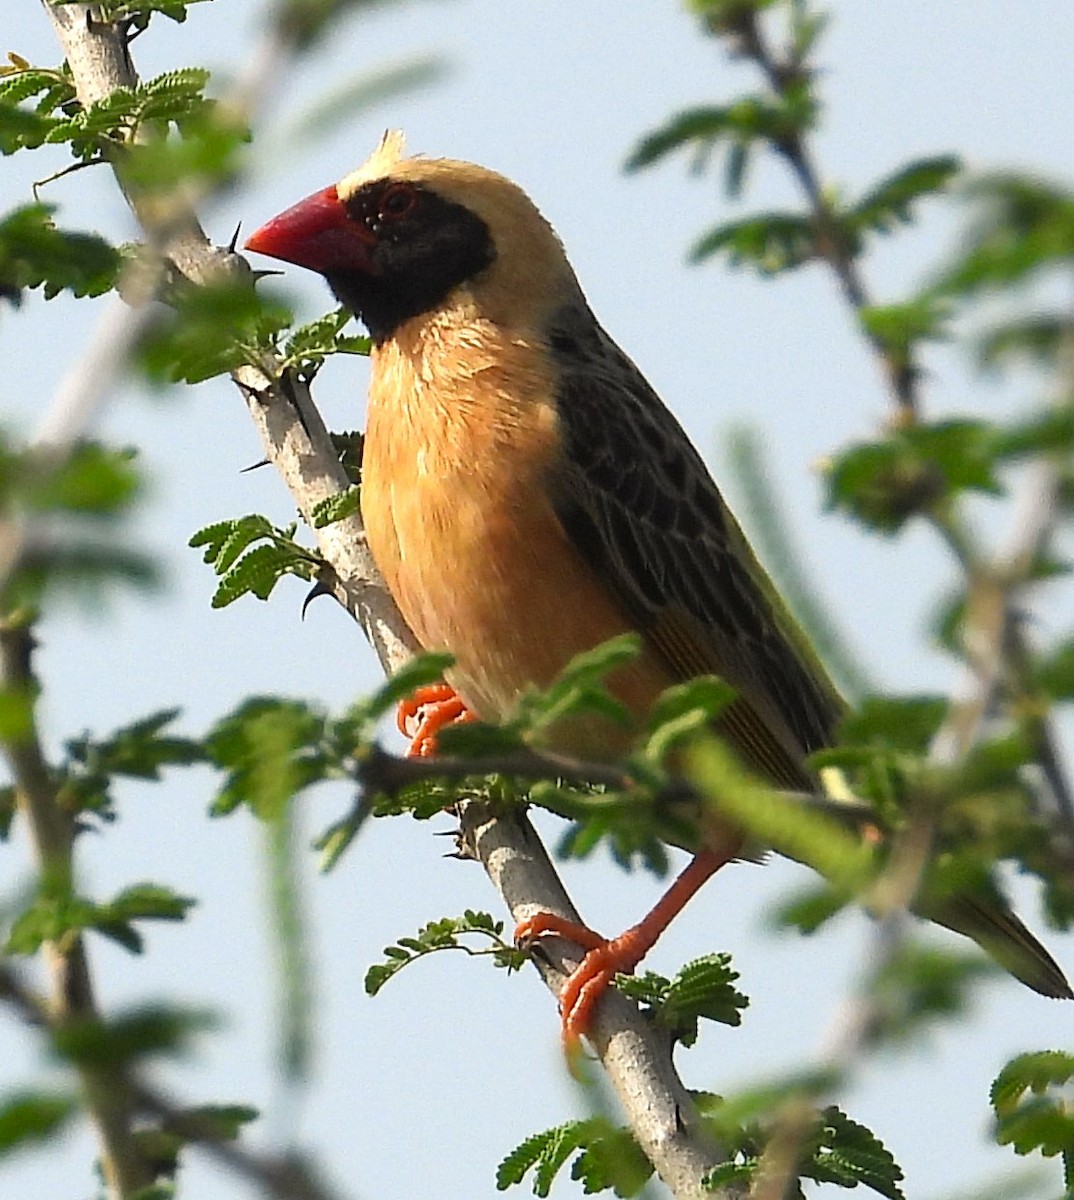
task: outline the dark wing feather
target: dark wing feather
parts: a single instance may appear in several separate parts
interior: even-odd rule
[[[570,539],[665,661],[671,677],[683,680],[709,673],[721,676],[736,690],[737,698],[721,718],[722,731],[751,765],[782,786],[799,787],[812,783],[802,764],[805,755],[830,743],[842,706],[836,691],[759,564],[701,460],[677,422],[635,366],[605,334],[585,304],[577,302],[557,313],[547,338],[560,375],[556,399],[566,458],[552,483],[556,512]]]

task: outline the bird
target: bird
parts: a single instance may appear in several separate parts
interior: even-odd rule
[[[639,722],[666,687],[704,675],[719,675],[735,692],[715,727],[744,765],[777,789],[817,792],[808,756],[831,745],[846,705],[761,565],[703,461],[674,416],[593,314],[557,234],[522,188],[494,170],[459,160],[408,155],[402,135],[389,130],[364,165],[262,225],[244,248],[315,271],[370,333],[371,364],[360,501],[370,551],[402,615],[422,647],[454,656],[446,684],[418,697],[410,714],[444,703],[448,719],[504,720],[527,691],[547,687],[574,656],[625,632],[640,635],[640,655],[609,678],[609,690]],[[559,995],[564,1034],[572,1042],[588,1030],[595,1006],[617,971],[633,971],[674,915],[716,870],[749,853],[745,831],[700,808],[694,857],[650,915],[609,941],[576,923],[538,912],[515,931],[523,943],[556,932],[577,942],[587,953]],[[1040,943],[998,897],[956,896],[927,915],[975,940],[1023,983],[1047,997],[1074,998],[1062,971]],[[596,716],[552,729],[551,748],[602,761],[626,753],[630,733]]]

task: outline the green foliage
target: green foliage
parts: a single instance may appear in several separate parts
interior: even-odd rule
[[[995,436],[991,426],[984,421],[953,419],[913,425],[890,433],[884,440],[854,444],[835,458],[825,473],[828,507],[844,511],[871,529],[888,534],[898,532],[914,516],[937,514],[962,492],[972,491],[995,496],[1003,492],[995,468]]]
[[[945,299],[929,296],[920,296],[901,303],[865,306],[858,311],[858,318],[865,333],[900,371],[911,370],[915,354],[920,345],[927,341],[945,341],[948,337],[948,324],[951,313],[951,303]]]
[[[51,299],[64,290],[77,297],[99,296],[114,286],[120,260],[117,251],[101,238],[90,234],[70,232],[59,229],[51,219],[54,207],[42,204],[33,204],[14,209],[0,220],[0,294],[17,302],[24,290],[41,288],[46,299]],[[0,121],[4,111],[0,106]]]
[[[814,225],[807,216],[790,213],[771,212],[722,224],[710,230],[694,243],[689,253],[690,262],[700,263],[718,253],[725,253],[731,266],[752,265],[765,275],[776,275],[804,265],[818,256],[818,247]]]
[[[358,513],[360,505],[360,490],[355,486],[344,491],[325,498],[314,507],[311,514],[313,528],[322,528]]]
[[[863,1186],[890,1200],[904,1200],[900,1185],[904,1174],[882,1142],[866,1127],[852,1120],[836,1106],[829,1106],[818,1112],[802,1132],[797,1178],[849,1188]],[[782,1122],[792,1120],[796,1127],[801,1119],[796,1109],[802,1103],[801,1080],[758,1090],[729,1101],[707,1094],[694,1096],[704,1116],[731,1154],[729,1160],[711,1171],[704,1181],[712,1191],[732,1183],[750,1185],[770,1138],[780,1130]]]
[[[191,68],[168,72],[132,87],[121,87],[86,108],[77,103],[69,79],[59,72],[17,66],[0,78],[0,109],[4,113],[0,128],[6,131],[0,145],[6,153],[47,143],[67,143],[74,158],[83,163],[101,160],[117,147],[130,144],[143,126],[154,125],[161,129],[171,121],[181,126],[205,111],[210,103],[203,94],[210,75],[206,70]],[[33,111],[16,106],[33,96],[40,97]]]
[[[258,295],[247,278],[241,278],[194,286],[179,281],[168,293],[169,308],[161,313],[153,328],[145,335],[139,348],[139,361],[149,381],[161,384],[180,382],[199,383],[249,363],[258,363],[266,348],[271,349],[277,335],[290,321],[290,313]]]
[[[441,951],[458,950],[472,957],[490,957],[495,966],[511,971],[518,970],[528,959],[528,954],[503,938],[504,922],[494,920],[489,913],[466,910],[462,917],[454,918],[447,917],[428,923],[413,937],[403,937],[384,950],[386,961],[369,967],[365,977],[365,992],[371,996],[376,995],[388,980],[413,961]],[[462,939],[471,935],[480,940],[477,947]]]
[[[341,306],[332,312],[292,330],[284,345],[280,370],[292,370],[306,382],[312,381],[326,359],[333,354],[368,355],[372,343],[367,336],[345,335],[341,332],[354,317],[349,311]]]
[[[528,737],[538,743],[562,722],[583,716],[599,716],[619,726],[629,726],[630,718],[625,706],[611,697],[604,684],[610,673],[635,661],[641,650],[640,638],[634,634],[624,634],[577,656],[562,670],[553,684],[542,694],[535,693],[523,698],[518,707],[517,725]]]
[[[993,964],[978,953],[940,950],[907,942],[878,973],[870,988],[879,1014],[873,1034],[877,1041],[894,1042],[905,1041],[939,1017],[956,1017],[967,1012],[971,997],[971,984],[996,972]]]
[[[205,738],[209,760],[226,774],[211,810],[214,815],[226,815],[243,804],[263,820],[276,820],[295,794],[326,777],[330,763],[325,747],[326,719],[324,714],[301,702],[270,697],[247,700],[232,714],[217,723]]]
[[[36,1091],[11,1092],[0,1098],[0,1158],[30,1143],[47,1141],[65,1128],[78,1111],[78,1102],[73,1096],[63,1093]]]
[[[202,528],[190,538],[189,545],[193,548],[205,547],[204,559],[222,579],[211,601],[214,608],[221,608],[248,594],[267,601],[277,583],[286,576],[293,575],[308,581],[315,578],[322,565],[320,557],[293,540],[297,525],[279,528],[258,513],[226,520]]]
[[[532,1191],[537,1197],[548,1197],[557,1173],[574,1154],[570,1178],[582,1183],[585,1195],[611,1190],[617,1197],[632,1197],[640,1192],[652,1174],[652,1168],[629,1130],[612,1126],[604,1117],[598,1116],[583,1120],[572,1121],[529,1137],[502,1160],[497,1170],[496,1185],[500,1192],[520,1183],[533,1170]]]
[[[727,747],[714,736],[695,741],[686,756],[685,775],[716,814],[730,820],[757,840],[797,861],[810,865],[847,896],[858,893],[874,875],[876,866],[873,851],[833,816],[776,792],[744,770]]]
[[[730,956],[726,954],[711,954],[686,964],[671,981],[650,971],[640,976],[618,975],[615,981],[616,987],[637,1002],[643,1004],[659,1024],[673,1032],[678,1040],[688,1047],[694,1044],[698,1035],[698,1021],[703,1018],[734,1027],[741,1024],[743,1011],[749,1004],[749,999],[732,986],[739,977],[730,965]]]
[[[86,517],[110,517],[128,510],[141,491],[141,483],[134,466],[133,451],[109,449],[95,442],[81,442],[63,458],[58,460],[45,449],[17,450],[0,445],[0,506],[7,510],[13,509],[36,513],[60,513]]]
[[[1074,1055],[1059,1051],[1040,1051],[1020,1055],[1008,1062],[992,1085],[990,1098],[996,1117],[996,1136],[999,1143],[1011,1145],[1018,1155],[1027,1155],[1038,1150],[1045,1158],[1062,1154],[1067,1187],[1074,1167],[1074,1119],[1066,1091],[1074,1074]]]
[[[187,1049],[194,1035],[212,1028],[216,1023],[209,1013],[159,1004],[141,1006],[121,1012],[108,1020],[81,1020],[51,1029],[52,1046],[60,1056],[73,1063],[91,1066],[115,1066],[162,1055],[177,1056]]]
[[[956,156],[948,155],[918,160],[901,167],[875,185],[842,216],[844,227],[854,235],[855,242],[859,244],[862,235],[868,232],[888,233],[899,224],[908,224],[913,219],[913,205],[921,199],[944,192],[963,167]]]
[[[964,188],[963,194],[974,214],[960,254],[938,278],[933,289],[936,294],[963,299],[973,298],[984,292],[1020,287],[1052,271],[1068,271],[1074,255],[1074,196],[1068,188],[1017,174],[992,174],[976,180]]]
[[[118,730],[105,739],[91,738],[88,734],[65,742],[66,757],[58,778],[57,799],[66,812],[73,814],[92,813],[101,819],[112,820],[116,814],[111,790],[116,777],[159,781],[162,767],[191,765],[205,761],[205,751],[198,741],[169,734],[164,731],[178,718],[178,710],[172,709],[152,714]]]
[[[142,953],[144,940],[140,932],[134,928],[133,921],[156,920],[181,921],[196,901],[179,895],[164,886],[147,883],[129,886],[106,903],[97,903],[76,895],[63,887],[46,886],[40,897],[13,921],[6,944],[6,951],[11,954],[28,955],[37,951],[45,941],[69,946],[71,938],[91,930],[103,935],[133,953]]]
[[[148,25],[151,16],[158,13],[177,23],[182,23],[186,20],[188,7],[194,4],[207,2],[207,0],[104,0],[99,5],[102,21],[125,24],[131,32],[144,30]]]
[[[760,143],[767,141],[777,146],[789,145],[816,120],[815,99],[805,78],[784,93],[774,97],[750,96],[724,106],[704,106],[686,110],[640,141],[627,160],[627,170],[633,171],[652,165],[674,151],[685,148],[692,151],[693,170],[699,172],[705,169],[715,151],[722,146],[726,148],[725,191],[733,199],[740,194],[751,155]]]

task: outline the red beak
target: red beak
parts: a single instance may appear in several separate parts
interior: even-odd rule
[[[324,274],[345,271],[368,272],[371,268],[371,251],[376,240],[360,221],[351,221],[334,185],[307,197],[263,225],[245,243],[245,249],[283,260]]]

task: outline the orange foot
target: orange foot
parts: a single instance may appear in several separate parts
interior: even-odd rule
[[[411,696],[399,704],[397,716],[397,726],[402,734],[412,740],[407,752],[407,757],[426,757],[436,754],[436,736],[440,730],[449,725],[471,721],[475,719],[454,690],[446,682],[419,687]]]
[[[588,1032],[595,1007],[618,973],[631,974],[650,948],[641,926],[636,926],[615,939],[605,939],[584,925],[561,918],[547,912],[540,912],[517,925],[514,941],[525,949],[539,937],[549,933],[559,935],[584,948],[587,952],[582,962],[566,980],[559,998],[563,1038],[568,1057],[573,1058],[577,1051],[580,1038]]]
[[[541,911],[518,925],[515,932],[516,943],[527,948],[537,938],[546,933],[558,934],[584,948],[587,952],[582,962],[568,978],[560,994],[560,1007],[563,1036],[569,1059],[575,1056],[580,1038],[588,1032],[594,1009],[618,973],[632,973],[669,924],[701,886],[723,865],[733,857],[737,847],[731,847],[724,853],[705,849],[696,855],[644,919],[618,937],[608,940],[584,926]]]

